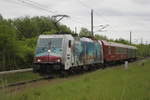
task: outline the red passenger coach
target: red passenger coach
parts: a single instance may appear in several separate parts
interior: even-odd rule
[[[137,48],[136,47],[122,44],[119,43],[109,42],[102,40],[101,43],[102,41],[103,51],[104,60],[105,64],[107,61],[108,63],[111,62],[109,63],[117,61],[131,60],[136,59],[136,52]]]

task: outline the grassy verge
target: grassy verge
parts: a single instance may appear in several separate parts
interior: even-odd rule
[[[0,86],[9,84],[14,83],[20,82],[23,81],[32,80],[33,79],[41,77],[39,75],[32,72],[23,72],[21,73],[17,73],[2,75],[0,75]]]
[[[64,81],[58,82],[54,84],[48,83],[50,84],[46,85],[36,88],[30,88],[18,93],[14,93],[13,96],[10,96],[6,98],[9,100],[11,97],[11,100],[150,100],[150,59],[147,59],[149,60],[141,61],[145,63],[143,64],[140,63],[142,62],[131,63],[128,69],[124,69],[123,66],[119,66],[111,68],[108,68],[104,70],[100,70],[86,74],[77,77],[73,77],[64,79],[60,79]],[[6,96],[0,96],[4,98]]]

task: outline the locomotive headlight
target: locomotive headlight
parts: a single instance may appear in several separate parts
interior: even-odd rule
[[[40,58],[39,60],[38,58],[37,62],[41,62]]]
[[[49,49],[48,52],[49,53],[52,51]]]
[[[58,58],[57,62],[61,62],[60,58],[59,60]]]

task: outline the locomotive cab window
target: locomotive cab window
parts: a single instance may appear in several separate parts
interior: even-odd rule
[[[62,53],[62,38],[40,38],[37,45],[36,54],[48,52],[46,51],[51,50],[51,53],[55,53],[60,54]]]

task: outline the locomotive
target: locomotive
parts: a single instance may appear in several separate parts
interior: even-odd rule
[[[38,39],[36,50],[34,58],[34,64],[36,65],[33,69],[34,71],[39,72],[61,71],[66,71],[78,69],[91,69],[95,67],[95,66],[100,67],[104,67],[105,64],[109,64],[109,63],[122,61],[127,60],[131,60],[136,59],[136,54],[137,48],[133,46],[129,46],[127,45],[110,42],[105,41],[101,40],[97,40],[92,38],[82,37],[74,36],[70,34],[57,34],[53,35],[40,35]]]

